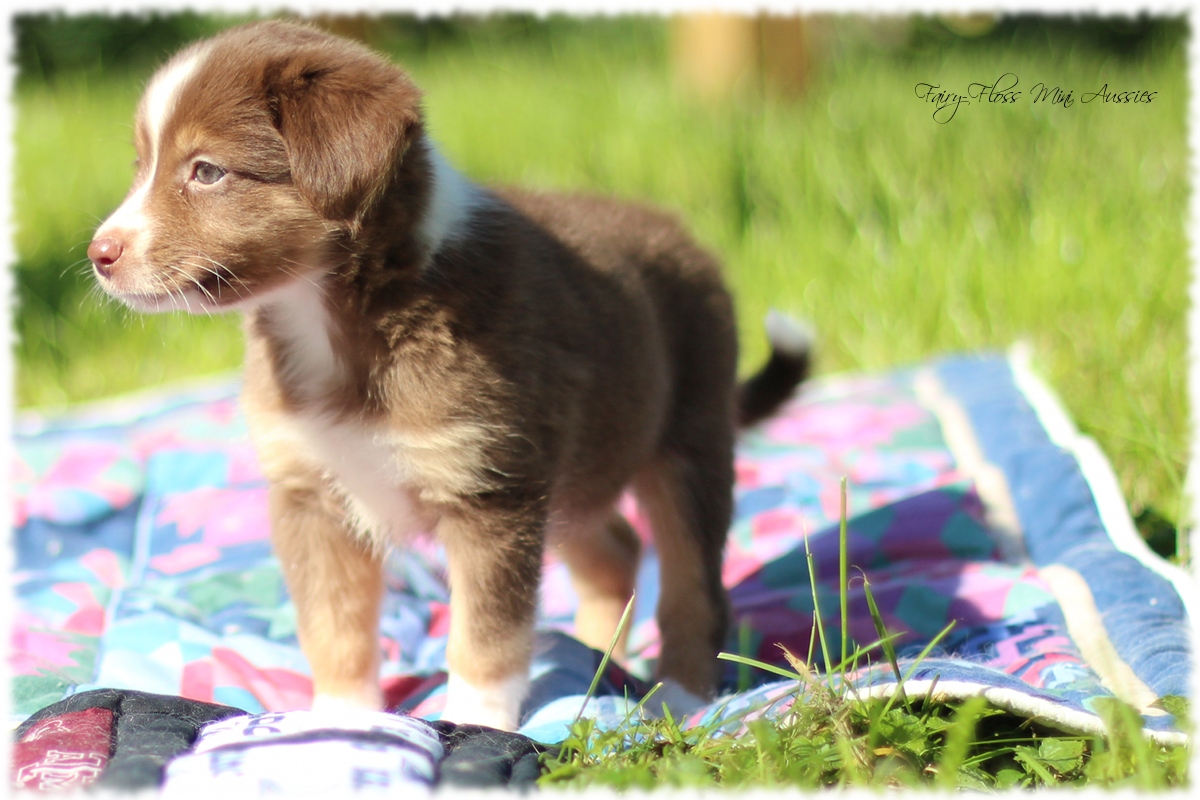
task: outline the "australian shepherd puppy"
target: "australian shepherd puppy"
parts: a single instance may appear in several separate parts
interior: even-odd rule
[[[456,173],[424,135],[419,91],[399,68],[360,45],[300,24],[272,21],[237,27],[179,52],[150,81],[135,118],[136,176],[126,200],[100,227],[87,251],[103,289],[137,311],[243,312],[246,352],[243,404],[269,489],[272,541],[296,606],[299,640],[313,671],[315,706],[381,707],[378,629],[386,548],[417,532],[432,532],[446,550],[451,591],[446,718],[512,730],[526,690],[543,553],[548,546],[567,563],[579,596],[577,635],[590,646],[606,647],[634,586],[639,541],[614,504],[630,486],[652,527],[661,562],[659,676],[702,698],[715,690],[728,617],[720,563],[730,520],[735,429],[767,415],[788,397],[807,369],[809,340],[788,318],[767,319],[773,354],[764,369],[738,388],[734,314],[716,262],[671,217],[654,209],[599,198],[487,189]]]

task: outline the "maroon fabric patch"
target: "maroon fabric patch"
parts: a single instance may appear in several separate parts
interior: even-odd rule
[[[386,709],[398,709],[411,710],[434,691],[446,682],[448,675],[444,672],[440,671],[428,676],[414,675],[390,676],[381,680]]]
[[[114,715],[112,710],[96,707],[65,713],[42,720],[31,726],[13,747],[13,778],[15,787],[41,790],[76,788],[89,784],[98,777],[108,762],[111,751]]]

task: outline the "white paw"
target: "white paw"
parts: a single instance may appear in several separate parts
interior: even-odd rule
[[[447,683],[447,699],[442,718],[460,724],[475,724],[513,732],[518,727],[520,707],[528,688],[529,680],[526,674],[514,675],[493,683],[482,685],[473,685],[456,673],[450,672]]]

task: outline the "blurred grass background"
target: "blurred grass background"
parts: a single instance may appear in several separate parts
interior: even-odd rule
[[[821,17],[807,20],[809,66],[801,86],[778,92],[768,81],[744,76],[716,98],[689,91],[672,56],[678,45],[678,21],[646,16],[587,18],[506,15],[483,18],[361,18],[349,27],[405,66],[425,92],[429,129],[451,161],[475,180],[607,193],[654,202],[679,212],[699,239],[723,257],[739,309],[745,370],[765,356],[761,318],[773,305],[812,319],[819,332],[819,372],[885,368],[948,352],[1003,348],[1024,337],[1033,345],[1038,366],[1084,432],[1096,438],[1112,460],[1139,527],[1158,551],[1171,553],[1181,513],[1187,434],[1185,371],[1188,267],[1184,226],[1187,198],[1185,23],[1180,19],[1002,17],[967,26],[952,19]],[[238,318],[145,317],[117,308],[94,290],[85,250],[95,225],[120,202],[132,176],[131,118],[141,88],[156,64],[179,45],[242,19],[185,13],[143,17],[26,15],[16,17],[17,399],[19,406],[55,406],[234,368],[241,360]],[[949,124],[938,124],[913,87],[924,81],[957,92],[1014,72],[1024,93],[1015,105],[964,105]],[[1079,97],[1106,84],[1114,91],[1156,91],[1149,105],[1082,104]],[[1030,103],[1029,89],[1039,81],[1075,91],[1072,108]]]

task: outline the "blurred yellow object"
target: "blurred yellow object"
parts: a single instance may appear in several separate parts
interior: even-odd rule
[[[808,82],[811,66],[809,39],[809,19],[796,15],[782,16],[762,14],[754,16],[724,13],[699,13],[675,16],[671,25],[672,62],[677,78],[686,89],[707,100],[725,100],[735,95],[769,91],[792,97],[802,94]]]
[[[942,24],[953,33],[966,38],[974,38],[988,33],[995,27],[997,20],[997,15],[988,13],[971,13],[967,14],[945,14],[938,17]]]

